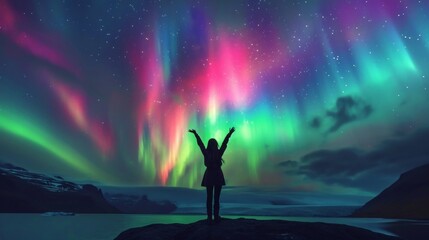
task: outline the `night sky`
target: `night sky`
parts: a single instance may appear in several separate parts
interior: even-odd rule
[[[293,191],[330,192],[357,194],[374,194],[391,184],[403,172],[429,161],[429,1],[406,0],[258,1],[87,1],[62,0],[30,1],[0,0],[0,159],[33,171],[62,176],[70,180],[127,186],[146,185],[198,187],[205,169],[200,152],[193,135],[186,131],[190,128],[196,129],[206,144],[211,136],[221,142],[231,126],[237,127],[225,153],[223,169],[228,186],[276,186]]]

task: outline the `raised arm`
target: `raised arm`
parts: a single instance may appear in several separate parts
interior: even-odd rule
[[[193,133],[196,138],[198,146],[200,147],[200,149],[204,156],[205,148],[204,143],[202,141],[200,137],[196,131],[197,130],[191,129],[190,129],[187,131]]]
[[[225,151],[227,147],[227,142],[228,144],[229,139],[234,131],[235,131],[235,128],[233,127],[231,128],[230,128],[229,132],[224,139],[220,148],[220,151],[221,157]]]

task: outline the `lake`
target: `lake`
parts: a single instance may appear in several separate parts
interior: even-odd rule
[[[158,215],[136,214],[77,214],[73,216],[44,216],[40,214],[6,214],[0,214],[0,239],[5,240],[25,240],[32,239],[55,240],[59,239],[66,240],[100,240],[113,239],[120,233],[128,228],[139,227],[155,223],[191,223],[205,218],[205,215]],[[351,218],[307,217],[292,217],[270,216],[245,216],[243,217],[263,220],[272,219],[277,219],[294,221],[335,223],[351,225],[387,234],[392,234],[384,229],[384,226],[391,223],[400,224],[397,220],[384,219]],[[232,218],[238,218],[243,216],[235,216],[231,215],[223,217]]]

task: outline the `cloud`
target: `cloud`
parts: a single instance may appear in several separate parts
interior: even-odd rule
[[[329,132],[334,132],[344,125],[348,123],[368,117],[373,111],[372,107],[361,100],[354,98],[350,96],[343,97],[339,97],[336,102],[336,105],[333,110],[327,111],[326,115],[334,121],[334,123],[329,130]]]
[[[313,128],[317,129],[321,127],[321,118],[317,117],[314,117],[310,123],[310,126]]]
[[[328,130],[328,134],[336,131],[345,125],[355,121],[361,120],[366,118],[371,115],[373,111],[373,107],[362,100],[358,98],[350,96],[344,96],[337,98],[335,106],[331,110],[327,110],[325,116],[317,116],[313,118],[310,122],[310,127],[317,129],[321,128],[324,121],[324,119],[330,120],[331,124]]]
[[[278,166],[283,167],[294,167],[298,166],[298,162],[297,161],[289,160],[285,160],[287,161],[280,162],[279,161]]]
[[[286,174],[290,174],[294,175],[296,172],[299,166],[299,162],[297,161],[291,160],[288,160],[280,162],[276,165],[281,169],[283,169],[283,173]]]
[[[326,177],[334,175],[348,176],[353,176],[360,172],[364,167],[361,160],[361,155],[357,149],[345,148],[347,149],[333,150],[321,150],[310,153],[306,155],[302,158],[300,169],[301,172],[314,177]]]
[[[429,129],[424,129],[404,137],[398,137],[385,141],[376,148],[370,151],[366,151],[355,148],[346,148],[335,150],[318,150],[305,155],[294,169],[294,174],[302,175],[309,179],[323,182],[327,184],[335,184],[346,187],[353,187],[367,191],[378,192],[382,190],[391,184],[404,172],[421,165],[429,163],[429,149],[428,145],[429,139]],[[278,166],[288,166],[287,162]]]

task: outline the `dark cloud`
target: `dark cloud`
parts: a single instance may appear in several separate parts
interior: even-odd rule
[[[314,117],[310,123],[310,125],[311,127],[316,129],[320,128],[321,124],[321,118],[317,117]]]
[[[277,165],[281,167],[296,167],[298,166],[298,162],[296,161],[290,160],[286,160],[288,161],[279,162]]]
[[[295,174],[303,175],[311,179],[321,181],[330,184],[335,184],[348,187],[353,187],[369,191],[378,192],[382,190],[395,181],[402,173],[411,169],[429,162],[429,130],[425,129],[407,136],[399,138],[394,138],[384,142],[374,150],[368,151],[352,148],[347,148],[336,150],[320,150],[304,155],[295,170]],[[285,163],[278,166],[286,166],[289,164]]]
[[[353,97],[349,96],[337,98],[336,105],[333,110],[327,111],[326,115],[334,121],[334,123],[329,130],[329,132],[333,132],[337,130],[344,125],[348,123],[368,117],[373,111],[372,107],[363,101]]]
[[[329,133],[334,132],[341,128],[343,126],[347,124],[355,121],[364,119],[371,115],[373,111],[372,106],[368,104],[364,101],[358,98],[350,96],[345,96],[337,98],[335,106],[331,110],[327,110],[325,116],[317,116],[313,118],[310,122],[310,127],[317,129],[321,128],[323,120],[326,119],[330,122],[330,126],[328,130]]]
[[[304,156],[301,162],[300,171],[306,174],[311,177],[325,177],[333,175],[349,176],[353,176],[360,172],[365,166],[362,165],[362,161],[360,161],[361,155],[357,149],[348,149],[332,150],[321,150],[313,152]]]
[[[278,167],[282,169],[284,174],[290,174],[294,175],[296,173],[299,166],[299,165],[298,161],[290,160],[286,160],[288,161],[283,161],[278,163],[277,166]]]

